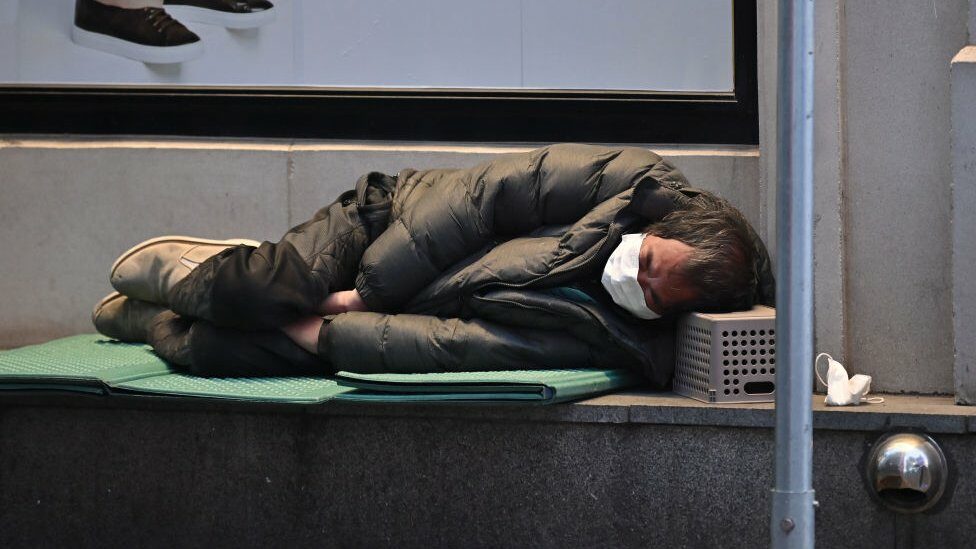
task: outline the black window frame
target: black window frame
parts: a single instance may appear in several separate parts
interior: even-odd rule
[[[734,92],[694,93],[572,90],[375,89],[275,87],[246,88],[187,86],[94,86],[14,85],[0,86],[0,132],[20,134],[70,134],[127,135],[489,142],[556,142],[758,144],[757,0],[733,0]]]

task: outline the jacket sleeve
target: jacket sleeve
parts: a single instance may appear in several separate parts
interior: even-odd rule
[[[611,148],[573,144],[560,144],[524,153],[504,155],[468,170],[439,170],[414,174],[421,180],[411,182],[407,196],[397,197],[400,210],[389,226],[363,254],[355,286],[371,311],[395,312],[444,271],[493,241],[510,239],[547,225],[566,225],[578,221],[597,205],[646,179],[681,178],[680,174],[653,152],[637,148]]]
[[[565,332],[511,327],[480,320],[443,319],[424,315],[391,315],[367,312],[351,312],[336,316],[319,340],[319,355],[327,358],[336,370],[360,373],[415,373],[587,367],[590,363],[590,349],[587,344]]]

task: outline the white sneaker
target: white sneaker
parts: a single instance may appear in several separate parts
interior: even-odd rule
[[[164,0],[164,4],[167,10],[180,19],[215,25],[235,29],[244,29],[260,27],[275,20],[277,13],[272,2],[265,0]]]

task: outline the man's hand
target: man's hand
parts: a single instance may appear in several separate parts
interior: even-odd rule
[[[318,354],[317,344],[323,330],[327,330],[328,326],[323,324],[323,319],[319,316],[312,316],[301,319],[280,329],[297,344],[307,351],[313,354]],[[350,290],[331,293],[320,305],[318,313],[323,316],[338,314],[351,311],[367,311],[366,305],[357,290]]]
[[[323,315],[331,315],[354,311],[366,311],[368,310],[358,291],[354,289],[352,290],[335,292],[328,295],[321,305],[318,312]]]
[[[298,345],[308,352],[314,355],[318,355],[318,342],[322,331],[328,329],[321,317],[315,316],[310,316],[297,321],[281,328],[284,333]]]

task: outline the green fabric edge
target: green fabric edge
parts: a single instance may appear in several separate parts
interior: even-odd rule
[[[338,382],[342,385],[371,392],[382,392],[394,394],[417,393],[462,394],[474,393],[485,394],[489,393],[506,394],[522,394],[537,395],[545,392],[546,386],[541,383],[502,384],[480,383],[463,384],[459,382],[451,384],[443,383],[385,383],[381,381],[361,380],[354,381],[339,377]]]
[[[636,373],[626,370],[607,370],[603,371],[593,371],[587,375],[572,379],[553,387],[554,393],[551,402],[562,402],[587,397],[592,397],[612,391],[640,385],[645,381],[643,377]]]
[[[641,384],[644,380],[639,374],[626,370],[609,370],[581,369],[564,372],[554,379],[552,370],[532,370],[505,372],[472,372],[440,374],[360,374],[345,372],[338,372],[339,383],[367,391],[361,394],[353,393],[340,396],[340,400],[383,401],[398,402],[413,402],[505,400],[540,401],[549,404],[597,396],[608,392]],[[533,375],[546,377],[544,382],[532,381]],[[470,374],[473,379],[462,379]],[[430,382],[431,378],[444,381]],[[386,393],[382,397],[375,393]]]
[[[309,404],[321,403],[331,399],[367,402],[519,402],[556,403],[596,395],[639,384],[644,380],[639,375],[623,370],[563,369],[553,378],[555,370],[534,370],[413,374],[361,374],[342,372],[335,378],[199,378],[173,372],[167,364],[153,355],[151,361],[138,354],[140,363],[105,369],[88,375],[0,373],[0,391],[65,391],[101,394],[145,394],[246,401]],[[115,342],[97,334],[85,334],[0,352],[0,363],[11,354],[46,352],[56,356],[62,346],[69,353],[72,346],[82,346],[93,343],[111,344],[129,352],[151,352],[148,346]],[[273,394],[255,395],[243,390],[254,384],[266,384],[277,379],[293,381],[304,379],[326,384],[285,396]],[[196,385],[202,388],[166,388],[170,380]],[[104,351],[83,350],[88,353]]]
[[[462,372],[403,373],[360,373],[341,371],[336,374],[340,379],[352,381],[359,380],[374,383],[385,383],[402,386],[411,384],[448,386],[454,384],[474,385],[507,384],[513,385],[542,384],[543,380],[554,377],[559,380],[571,380],[579,377],[584,379],[595,374],[604,374],[608,372],[619,372],[621,375],[631,373],[624,369],[610,370],[591,368],[550,368],[546,369],[501,370]]]
[[[112,392],[118,394],[147,394],[244,401],[307,404],[321,403],[355,389],[339,385],[333,378],[303,377],[229,378],[205,378],[176,373],[111,384]],[[288,395],[283,395],[266,392],[262,394],[254,394],[247,391],[254,387],[260,388],[280,381],[287,384],[308,383],[310,387],[299,389]]]
[[[82,334],[57,339],[48,342],[0,351],[0,369],[5,361],[25,355],[36,355],[39,360],[46,354],[55,354],[61,352],[70,352],[75,347],[79,348],[94,344],[105,344],[115,346],[140,358],[137,363],[107,368],[97,369],[87,374],[67,374],[60,372],[0,372],[0,390],[54,390],[91,393],[96,391],[92,388],[98,388],[98,392],[106,392],[109,383],[127,381],[168,374],[173,371],[166,362],[152,354],[152,349],[148,345],[119,342],[98,334]],[[92,353],[102,353],[102,350],[87,349],[83,351],[89,359]]]
[[[425,402],[432,403],[440,402],[491,403],[513,402],[530,403],[546,403],[551,402],[539,393],[407,393],[379,393],[368,391],[355,390],[351,392],[338,395],[334,399],[341,401],[358,402],[391,403]]]
[[[107,394],[107,388],[102,384],[85,385],[61,383],[62,384],[46,383],[40,383],[18,382],[16,383],[6,383],[0,384],[0,393],[5,392],[29,391],[52,392],[65,392],[80,393],[98,395],[103,395]]]

